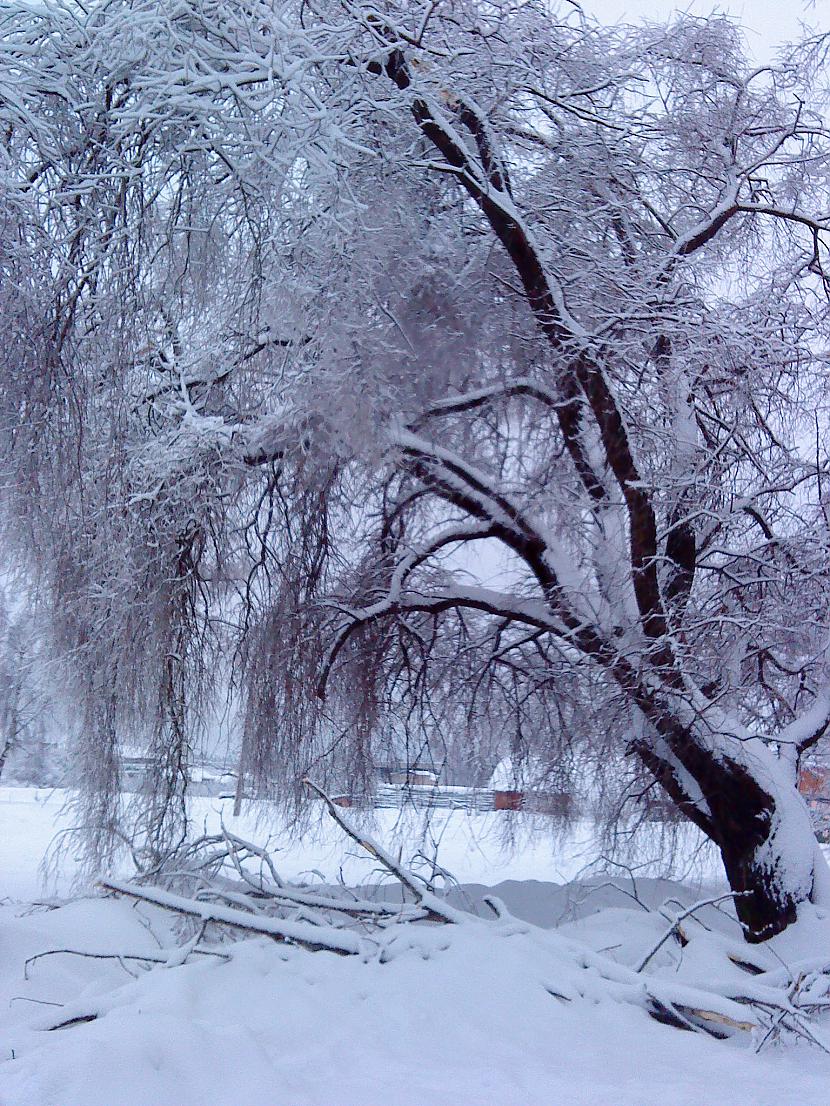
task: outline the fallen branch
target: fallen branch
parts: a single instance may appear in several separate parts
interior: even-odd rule
[[[249,914],[242,910],[181,897],[156,888],[146,888],[113,880],[105,880],[98,884],[105,890],[156,906],[175,913],[196,918],[207,923],[215,923],[281,941],[296,944],[311,951],[329,951],[344,955],[356,955],[365,951],[365,942],[353,932],[306,923]]]
[[[48,1031],[53,1031],[60,1030],[72,1027],[76,1025],[88,1023],[98,1019],[98,1013],[89,1013],[75,1016],[63,1021],[48,1027]]]
[[[425,909],[432,920],[453,923],[468,921],[470,916],[465,912],[453,908],[416,880],[414,876],[400,865],[384,848],[371,838],[360,833],[348,820],[325,792],[307,777],[303,783],[322,799],[326,806],[329,814],[345,833],[371,855],[392,875],[413,894],[416,902]]]
[[[750,1032],[758,1027],[756,1022],[736,1019],[717,1011],[695,1008],[688,1008],[687,1013],[706,1023],[710,1023],[715,1026],[722,1026],[737,1030]]]
[[[711,905],[716,905],[723,901],[736,898],[750,892],[730,892],[718,896],[697,902],[679,914],[658,941],[642,959],[634,969],[636,973],[642,972],[659,950],[678,930],[682,922],[687,918],[694,915],[696,911]]]
[[[170,966],[170,956],[147,954],[103,953],[65,948],[57,948],[44,951],[27,958],[24,964],[24,979],[29,980],[29,967],[39,960],[48,957],[56,955],[69,955],[77,957],[99,960],[116,960],[123,966],[123,961],[133,961]],[[202,955],[218,957],[227,961],[228,956],[218,951],[198,948],[194,948],[189,951]],[[179,953],[177,948],[174,952]]]
[[[227,846],[227,854],[242,881],[246,883],[255,890],[263,891],[264,887],[261,879],[259,887],[251,880],[250,876],[245,870],[239,854],[240,850],[259,859],[261,864],[267,867],[270,876],[275,886],[281,888],[285,885],[277,872],[270,855],[266,848],[258,846],[239,837],[228,830],[222,820],[221,825],[222,836]]]
[[[409,921],[422,920],[428,917],[427,911],[408,904],[397,904],[383,901],[375,902],[356,897],[340,899],[331,894],[323,894],[303,888],[292,888],[284,884],[280,889],[256,891],[256,898],[284,908],[306,907],[318,910],[329,911],[362,920],[376,920]],[[224,889],[211,889],[211,894],[239,902],[246,899],[249,903],[254,896],[234,894]]]
[[[213,924],[297,945],[310,951],[330,951],[344,956],[368,954],[382,964],[424,943],[425,931],[402,926],[408,923],[428,921],[489,928],[494,940],[531,931],[533,927],[512,917],[502,902],[492,895],[484,900],[496,918],[488,921],[446,904],[428,882],[413,874],[372,838],[360,831],[320,787],[306,779],[306,786],[323,801],[329,814],[348,838],[357,843],[403,886],[413,901],[398,905],[367,900],[342,888],[291,887],[279,878],[267,852],[224,830],[222,837],[203,837],[200,846],[209,854],[206,862],[195,845],[188,845],[178,859],[194,860],[194,868],[179,868],[166,878],[197,880],[192,897],[116,880],[103,881],[102,889],[198,920],[195,934],[179,950],[132,957],[104,954],[98,958],[172,966],[183,963],[192,952],[209,952],[199,947],[208,925]],[[797,986],[786,993],[780,965],[767,972],[757,955],[747,961],[755,977],[737,983],[726,978],[720,986],[689,984],[643,972],[673,934],[683,934],[682,923],[702,909],[735,898],[734,893],[725,893],[682,908],[676,917],[660,912],[671,924],[633,969],[565,939],[559,947],[560,959],[548,982],[539,983],[560,1001],[596,1000],[600,995],[638,1007],[654,1019],[678,1028],[722,1038],[737,1032],[766,1032],[761,1044],[784,1029],[822,1048],[827,1047],[804,1021],[807,1016],[821,1012],[830,1002],[822,989],[821,968],[830,969],[830,962],[813,961],[812,972],[800,971]],[[255,858],[260,864],[259,879],[246,871],[245,864]],[[241,882],[221,876],[230,864]],[[78,1017],[59,1023],[61,1028],[90,1018]],[[358,926],[371,927],[369,939],[356,931]],[[725,956],[736,953],[726,941],[721,950]],[[432,947],[428,936],[422,952]],[[711,930],[705,940],[716,939]]]

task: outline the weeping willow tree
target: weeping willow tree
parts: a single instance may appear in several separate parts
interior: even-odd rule
[[[361,780],[391,740],[429,748],[451,731],[471,750],[493,733],[516,754],[531,750],[564,788],[593,765],[631,763],[719,848],[748,938],[759,941],[791,923],[801,902],[822,898],[827,873],[795,786],[798,761],[829,724],[824,346],[827,138],[821,115],[824,41],[807,42],[772,67],[753,71],[728,20],[682,18],[666,28],[602,28],[568,5],[257,2],[127,0],[85,8],[67,1],[40,10],[8,3],[0,14],[2,418],[7,532],[37,576],[85,718],[79,752],[87,826],[99,856],[119,833],[118,742],[140,736],[154,751],[154,783],[141,815],[153,857],[183,833],[189,757],[200,724],[229,673],[242,703],[244,771],[259,789],[284,793],[309,770]]]

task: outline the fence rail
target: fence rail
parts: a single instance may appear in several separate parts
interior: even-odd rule
[[[503,810],[517,810],[554,815],[567,813],[571,801],[569,796],[557,793],[511,791],[485,788],[468,788],[456,786],[397,784],[379,783],[372,794],[360,796],[339,795],[334,800],[342,806],[371,807],[378,809],[452,809],[475,813]]]

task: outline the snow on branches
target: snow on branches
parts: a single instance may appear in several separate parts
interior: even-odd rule
[[[6,507],[24,559],[35,560],[62,650],[71,658],[87,719],[82,747],[88,823],[111,837],[118,822],[117,746],[127,732],[149,742],[155,766],[147,826],[158,857],[181,835],[192,744],[223,691],[239,709],[242,771],[263,791],[296,792],[309,767],[366,784],[379,748],[417,744],[446,758],[450,743],[544,756],[565,787],[591,762],[610,776],[657,786],[719,846],[748,937],[761,941],[793,921],[801,901],[818,898],[827,875],[793,784],[793,762],[830,724],[827,693],[826,338],[826,174],[830,148],[809,50],[757,71],[746,63],[729,20],[681,17],[666,27],[603,27],[576,9],[524,3],[262,2],[128,0],[87,9],[68,1],[41,8],[7,3],[0,17],[2,311],[11,339],[0,355]]]

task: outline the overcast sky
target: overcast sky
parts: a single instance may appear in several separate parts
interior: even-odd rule
[[[697,15],[708,15],[715,11],[730,14],[745,27],[747,50],[761,62],[769,61],[778,45],[801,37],[800,21],[817,30],[830,30],[830,0],[756,0],[723,0],[719,4],[713,0],[582,0],[582,7],[607,23],[622,19],[635,22],[642,18],[666,19],[679,9]]]

